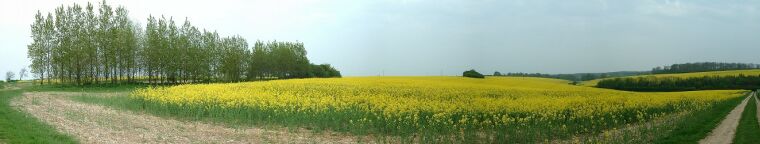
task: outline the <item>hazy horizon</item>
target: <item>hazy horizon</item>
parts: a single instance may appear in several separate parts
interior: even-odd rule
[[[187,18],[196,27],[219,31],[221,36],[241,35],[250,44],[257,40],[267,41],[274,40],[304,42],[311,63],[329,63],[348,76],[401,75],[459,75],[462,71],[472,69],[488,74],[494,71],[506,72],[575,73],[649,70],[654,67],[676,63],[697,62],[725,62],[760,63],[760,1],[706,1],[653,0],[631,1],[584,0],[560,1],[534,0],[511,0],[507,1],[487,0],[463,1],[446,0],[440,1],[409,0],[389,1],[353,1],[347,0],[325,1],[308,0],[302,1],[289,0],[281,1],[159,1],[136,0],[132,1],[106,1],[113,6],[123,6],[128,9],[133,20],[144,26],[149,15],[172,17],[179,25]],[[27,45],[31,43],[30,26],[38,10],[44,13],[53,11],[56,6],[76,4],[87,5],[85,0],[31,0],[27,1],[4,1],[0,8],[0,62],[0,72],[17,71],[31,63],[26,55]],[[89,1],[96,5],[101,1]]]

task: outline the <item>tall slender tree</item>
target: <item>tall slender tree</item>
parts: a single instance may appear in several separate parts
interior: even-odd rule
[[[197,28],[186,19],[179,27],[172,18],[149,16],[144,29],[138,24],[130,20],[127,9],[123,7],[114,8],[103,1],[96,5],[88,3],[83,7],[77,4],[66,6],[61,5],[46,17],[40,12],[36,13],[34,23],[30,25],[32,42],[28,46],[28,56],[32,62],[31,69],[42,85],[46,78],[48,83],[56,82],[79,85],[104,83],[145,82],[153,84],[200,82],[238,82],[246,80],[281,78],[328,77],[340,76],[339,72],[329,65],[313,65],[306,57],[306,51],[302,42],[281,42],[277,41],[265,42],[257,41],[251,48],[242,36],[234,36],[221,38],[217,32]],[[147,76],[147,80],[137,78],[142,76]]]

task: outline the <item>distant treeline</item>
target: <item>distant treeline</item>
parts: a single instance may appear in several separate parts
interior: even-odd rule
[[[649,74],[649,72],[626,71],[621,71],[619,72],[596,73],[586,73],[564,74],[553,74],[531,73],[512,73],[502,74],[498,72],[494,72],[494,76],[503,76],[524,77],[536,77],[549,78],[562,79],[572,81],[584,81],[603,78],[616,77],[632,76],[637,75]]]
[[[681,91],[704,90],[717,90],[738,89],[755,90],[760,89],[760,75],[739,75],[735,76],[710,76],[686,78],[676,77],[657,77],[653,76],[641,77],[617,78],[601,80],[597,85],[597,87],[621,90],[636,91]]]
[[[60,6],[46,16],[38,12],[31,27],[33,41],[28,47],[28,56],[32,61],[31,69],[41,83],[54,81],[80,85],[85,84],[135,82],[162,83],[211,82],[233,82],[266,79],[321,77],[340,77],[341,73],[328,64],[314,65],[306,58],[306,51],[302,42],[266,42],[256,41],[251,48],[248,42],[241,36],[221,37],[215,32],[199,29],[186,20],[181,26],[177,26],[172,18],[149,16],[145,30],[129,19],[128,12],[124,7],[113,8],[103,1],[97,9],[90,3],[83,7],[76,4],[66,7]]]
[[[650,74],[661,74],[680,73],[699,72],[718,71],[733,70],[756,69],[760,68],[760,64],[742,63],[730,63],[708,62],[699,62],[695,63],[673,64],[669,66],[663,66],[654,68],[650,71],[623,71],[617,72],[595,73],[586,73],[564,74],[554,74],[532,73],[511,73],[503,74],[496,71],[493,76],[504,76],[527,77],[535,77],[552,78],[568,80],[573,81],[586,81],[596,79],[632,76]]]
[[[760,68],[760,65],[756,64],[746,63],[730,63],[708,62],[697,62],[699,63],[694,63],[674,64],[669,66],[657,67],[652,69],[651,74],[663,74],[680,73],[701,72],[714,71],[737,70],[752,69],[756,69]]]

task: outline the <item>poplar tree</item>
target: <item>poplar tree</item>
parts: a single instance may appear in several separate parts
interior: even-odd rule
[[[182,25],[178,27],[173,18],[148,16],[145,28],[129,19],[129,11],[123,7],[114,8],[103,1],[96,6],[89,2],[83,7],[77,4],[66,6],[61,5],[46,17],[39,11],[35,16],[34,22],[30,26],[32,42],[28,45],[28,57],[32,62],[31,71],[41,84],[54,82],[78,85],[108,83],[143,83],[156,84],[200,82],[234,82],[273,79],[317,77],[340,77],[340,73],[331,66],[326,64],[319,65],[311,64],[307,58],[304,44],[300,42],[288,42],[272,41],[268,42],[256,41],[251,48],[245,38],[238,35],[221,38],[217,32],[197,28],[186,18]]]
[[[38,11],[35,16],[35,20],[31,27],[31,31],[33,42],[28,45],[28,57],[32,60],[32,65],[30,66],[32,73],[36,73],[39,74],[38,78],[41,79],[39,83],[43,83],[46,71],[45,60],[45,54],[46,56],[45,47],[45,25],[46,21],[42,14]]]

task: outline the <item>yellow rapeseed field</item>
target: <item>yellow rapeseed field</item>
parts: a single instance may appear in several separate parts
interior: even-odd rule
[[[760,70],[756,69],[751,69],[753,70],[735,70],[721,71],[699,72],[688,73],[668,74],[659,74],[649,75],[631,76],[628,77],[654,77],[658,78],[667,77],[688,78],[700,77],[709,76],[728,76],[749,75],[760,75]],[[604,79],[594,79],[596,80],[592,80],[586,81],[581,83],[581,85],[586,86],[596,86],[599,81],[604,80]],[[605,79],[610,79],[611,78],[607,78]]]
[[[638,121],[645,121],[656,117],[679,112],[703,109],[713,103],[741,97],[744,91],[733,90],[679,92],[629,92],[569,85],[567,81],[553,79],[518,77],[488,77],[484,79],[478,79],[458,77],[349,77],[347,78],[301,79],[221,84],[195,84],[141,89],[134,92],[131,97],[149,102],[167,105],[197,107],[213,109],[242,109],[265,112],[266,118],[283,121],[289,117],[302,117],[308,119],[333,121],[345,124],[347,128],[358,128],[369,127],[385,132],[419,132],[431,129],[448,132],[466,129],[499,131],[513,129],[535,129],[539,127],[546,130],[528,130],[537,134],[552,131],[569,134],[591,132],[601,129],[606,129]],[[511,132],[515,133],[531,133],[529,132]]]

